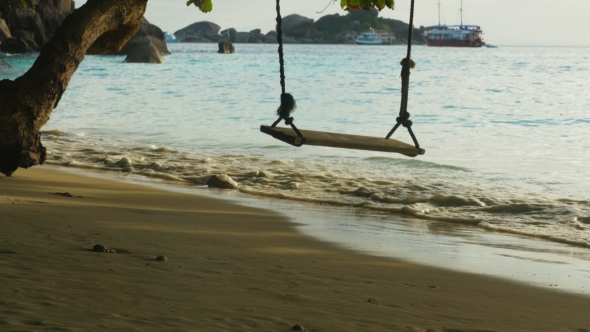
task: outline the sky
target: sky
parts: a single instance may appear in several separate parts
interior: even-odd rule
[[[496,45],[583,46],[590,46],[590,0],[463,0],[463,23],[480,25],[485,34],[485,38],[488,43]],[[174,32],[190,24],[201,21],[208,21],[218,24],[222,30],[233,27],[239,31],[249,31],[259,28],[264,33],[274,29],[276,13],[275,8],[276,0],[213,0],[213,11],[207,14],[200,12],[195,6],[187,7],[185,0],[149,0],[145,17],[166,32]],[[343,16],[347,13],[339,7],[340,1],[326,0],[281,0],[281,15],[298,14],[316,20],[324,15],[338,13]],[[415,0],[415,26],[430,26],[438,23],[438,0]],[[441,0],[441,24],[460,24],[459,9],[461,5],[461,0]],[[383,9],[380,16],[409,22],[410,0],[397,0],[395,10]],[[80,7],[85,1],[79,1],[75,3]],[[322,14],[316,13],[327,7]]]

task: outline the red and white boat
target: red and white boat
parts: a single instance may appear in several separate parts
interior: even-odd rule
[[[442,25],[438,26],[430,27],[426,34],[425,38],[428,46],[449,47],[481,47],[486,45],[482,35],[483,33],[479,25],[456,25],[450,26]]]
[[[481,47],[486,45],[483,36],[483,32],[480,26],[476,25],[464,25],[462,14],[463,12],[461,0],[461,25],[440,25],[440,2],[439,0],[439,24],[436,26],[429,27],[425,33],[425,38],[428,46],[445,47]]]

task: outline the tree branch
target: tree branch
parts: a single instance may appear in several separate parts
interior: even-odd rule
[[[86,4],[67,17],[49,42],[44,47],[31,69],[22,76],[13,81],[7,80],[0,81],[0,172],[9,176],[19,167],[26,168],[43,163],[46,158],[45,150],[40,141],[40,129],[47,122],[52,111],[58,104],[70,80],[87,53],[100,54],[120,50],[131,37],[139,30],[148,0],[88,0]]]

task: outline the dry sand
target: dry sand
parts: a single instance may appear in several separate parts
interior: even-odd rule
[[[80,176],[39,168],[20,170],[10,178],[0,178],[0,331],[288,331],[297,323],[313,331],[590,331],[590,298],[535,288],[503,280],[437,269],[341,250],[296,232],[287,218],[270,211],[237,206],[225,201],[164,191],[136,185]],[[96,243],[118,251],[110,254],[91,252]],[[54,195],[49,192],[70,192],[74,197]],[[156,261],[158,255],[165,255],[168,261]]]

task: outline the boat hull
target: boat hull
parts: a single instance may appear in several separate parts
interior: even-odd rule
[[[473,40],[475,41],[467,40],[447,40],[431,39],[427,39],[427,44],[428,46],[437,47],[480,47],[485,46],[484,42],[480,40]]]
[[[356,44],[361,45],[382,45],[383,43],[381,39],[375,39],[377,40],[369,41],[356,40]]]

